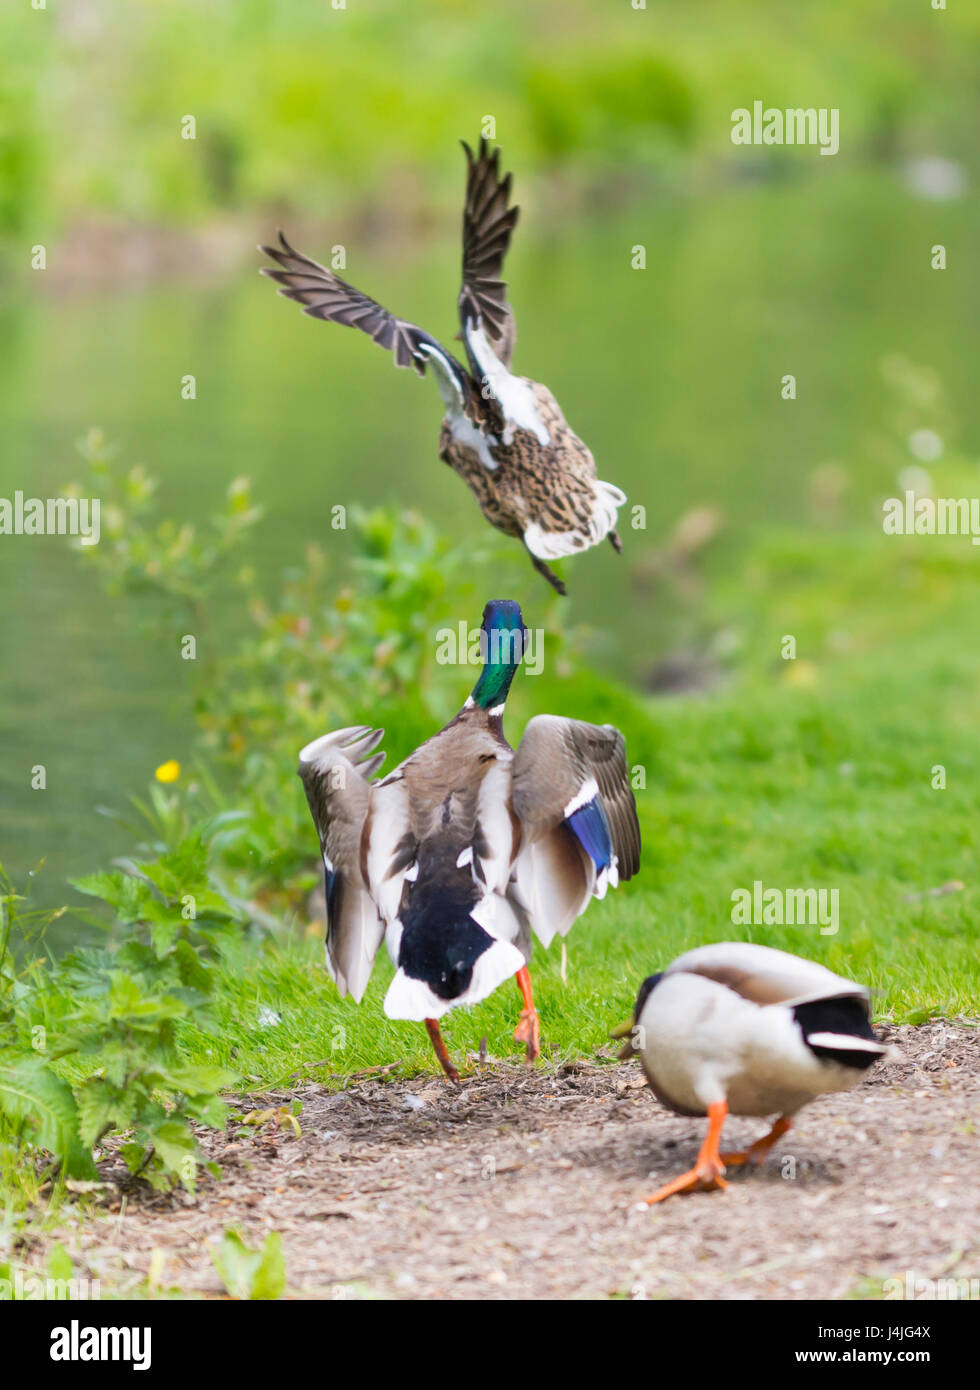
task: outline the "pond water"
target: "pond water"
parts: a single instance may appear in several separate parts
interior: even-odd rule
[[[965,265],[977,238],[977,200],[940,204],[914,201],[893,174],[832,172],[821,162],[807,182],[740,186],[703,196],[577,214],[548,229],[525,217],[508,267],[520,333],[515,366],[548,384],[597,459],[599,472],[647,508],[647,531],[623,530],[629,563],[659,543],[688,508],[711,503],[724,516],[724,534],[711,552],[709,573],[729,573],[753,528],[773,521],[810,526],[809,481],[815,467],[836,460],[852,475],[848,506],[872,520],[874,498],[894,486],[866,442],[886,424],[889,407],[878,366],[887,353],[901,353],[941,373],[963,441],[976,440],[980,413],[974,385],[978,273]],[[8,284],[0,309],[0,495],[52,495],[83,470],[73,445],[92,425],[100,425],[125,458],[159,476],[165,512],[194,519],[209,514],[233,476],[249,474],[266,513],[245,558],[270,577],[301,555],[308,539],[328,540],[332,502],[412,504],[460,539],[481,536],[484,524],[466,488],[436,458],[440,407],[433,383],[398,371],[361,335],[306,320],[246,266],[216,281],[86,295],[39,294],[30,275]],[[94,812],[144,790],[156,764],[190,750],[193,724],[179,668],[132,629],[126,605],[106,599],[61,538],[0,537],[4,640],[0,682],[0,861],[17,876],[45,858],[39,900],[64,901],[66,876],[91,870],[130,847],[127,835]],[[631,680],[648,670],[669,637],[670,614],[657,602],[638,602],[624,562],[605,547],[567,566],[574,616],[595,629],[595,659]],[[412,257],[367,250],[347,266],[348,277],[437,335],[452,335],[458,267],[457,242],[448,240]],[[950,270],[929,269],[929,247],[940,240],[950,248]],[[47,790],[30,789],[30,767],[47,766]],[[180,399],[183,374],[197,376],[197,400]],[[547,597],[529,568],[525,604]],[[780,379],[796,376],[797,400],[781,400]],[[631,268],[631,247],[645,245],[647,269]]]

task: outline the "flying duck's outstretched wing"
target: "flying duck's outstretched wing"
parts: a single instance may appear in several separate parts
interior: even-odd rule
[[[373,752],[385,732],[356,725],[319,738],[302,749],[298,768],[319,837],[324,864],[327,920],[326,963],[342,997],[349,992],[358,1003],[364,993],[384,930],[375,904],[366,888],[361,867],[361,840],[364,823],[370,809],[371,785],[368,780],[382,763],[386,754]]]
[[[463,280],[458,302],[462,329],[465,338],[469,323],[483,329],[497,357],[505,366],[509,366],[516,337],[516,327],[501,274],[503,262],[519,212],[518,207],[510,207],[511,175],[500,178],[498,148],[489,153],[486,139],[481,139],[476,157],[466,142],[461,142],[467,158],[467,180],[463,224]]]
[[[280,294],[300,304],[307,315],[361,330],[394,356],[396,366],[412,368],[422,376],[427,365],[432,364],[441,379],[446,378],[461,397],[465,398],[469,388],[468,374],[459,361],[436,340],[415,325],[397,317],[374,300],[345,281],[329,269],[294,249],[279,231],[279,246],[260,246],[260,250],[278,264],[276,268],[265,266],[260,271],[277,282]]]
[[[547,715],[530,720],[512,766],[512,801],[524,833],[524,844],[514,868],[518,890],[526,905],[536,934],[546,946],[556,932],[564,935],[592,895],[602,897],[608,887],[635,875],[640,863],[640,833],[627,767],[623,735],[615,728]]]

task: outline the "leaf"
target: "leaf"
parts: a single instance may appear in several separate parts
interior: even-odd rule
[[[181,1063],[171,1067],[168,1073],[168,1082],[174,1089],[195,1095],[215,1093],[234,1085],[239,1078],[237,1073],[217,1065]]]
[[[184,1182],[189,1171],[185,1161],[189,1158],[193,1160],[196,1154],[196,1143],[185,1122],[174,1118],[169,1118],[158,1124],[149,1134],[149,1139],[167,1171],[176,1174]]]
[[[209,994],[213,985],[213,973],[202,961],[196,951],[187,941],[182,940],[177,942],[173,952],[182,984],[199,989],[204,994]]]
[[[77,1107],[70,1085],[58,1076],[37,1056],[24,1056],[0,1068],[0,1112],[16,1124],[26,1124],[33,1130],[33,1140],[37,1146],[52,1153],[72,1177],[95,1177],[95,1171],[91,1156],[81,1145],[78,1129]]]
[[[59,1242],[55,1242],[50,1251],[47,1263],[47,1276],[53,1280],[68,1280],[72,1278],[74,1273],[74,1264],[69,1254]]]
[[[117,1088],[101,1077],[91,1077],[80,1086],[77,1097],[78,1124],[81,1141],[89,1146],[94,1145],[108,1127],[115,1128],[126,1128],[128,1117],[123,1108],[124,1097]]]
[[[281,1298],[286,1288],[285,1266],[280,1235],[276,1232],[269,1232],[261,1248],[254,1250],[248,1247],[237,1231],[227,1230],[220,1245],[212,1250],[212,1261],[228,1292],[233,1298],[255,1300],[271,1300]]]

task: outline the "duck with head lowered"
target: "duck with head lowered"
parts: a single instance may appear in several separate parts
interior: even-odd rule
[[[318,833],[325,870],[327,915],[326,964],[341,993],[361,1000],[383,938],[396,969],[383,1004],[388,1017],[424,1021],[441,1065],[452,1081],[460,1080],[441,1037],[439,1020],[449,1009],[486,999],[509,975],[517,979],[524,1005],[514,1038],[525,1043],[529,1061],[540,1054],[539,1027],[528,970],[532,932],[546,947],[556,934],[564,935],[591,900],[636,873],[639,865],[640,836],[622,734],[617,729],[546,714],[532,718],[516,751],[505,740],[502,718],[506,699],[529,638],[518,603],[496,599],[485,606],[481,631],[482,672],[459,714],[383,779],[373,779],[385,755],[376,751],[384,732],[361,725],[329,733],[302,748],[298,767]]]
[[[465,349],[466,365],[426,331],[395,315],[323,265],[295,250],[280,232],[278,245],[258,248],[276,264],[262,268],[280,287],[280,293],[300,304],[308,316],[360,329],[393,355],[396,367],[412,367],[419,376],[432,369],[445,409],[439,447],[440,457],[469,485],[487,521],[506,534],[522,540],[536,569],[562,595],[566,587],[546,562],[582,552],[607,538],[618,552],[622,547],[616,530],[617,510],[627,499],[619,488],[598,478],[592,453],[569,426],[549,388],[510,370],[517,330],[501,271],[519,209],[510,205],[511,175],[500,175],[499,153],[482,140],[475,155],[465,143],[467,174],[463,227],[462,284],[458,295],[459,335]]]
[[[870,1024],[870,990],[816,963],[776,949],[748,942],[725,942],[693,949],[641,983],[632,1021],[612,1035],[632,1034],[620,1057],[638,1054],[650,1087],[661,1102],[680,1115],[708,1117],[709,1127],[694,1167],[644,1199],[651,1205],[677,1193],[726,1186],[725,1167],[761,1161],[778,1139],[788,1131],[797,1110],[820,1095],[849,1089],[862,1080],[869,1068],[892,1050],[876,1036]],[[720,1137],[727,1114],[778,1117],[768,1133],[742,1152],[720,1153]]]

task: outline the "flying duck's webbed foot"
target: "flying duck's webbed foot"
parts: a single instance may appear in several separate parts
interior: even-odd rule
[[[529,971],[525,965],[516,973],[515,978],[522,995],[524,1007],[520,1015],[520,1021],[514,1033],[514,1041],[525,1042],[526,1060],[529,1067],[540,1055],[540,1019],[534,1005]]]
[[[530,557],[534,567],[557,592],[560,596],[567,596],[567,589],[564,583],[543,560],[529,552]]]
[[[436,1055],[448,1079],[456,1085],[460,1084],[460,1075],[451,1060],[440,1030],[438,1020],[429,1018],[425,1020],[425,1025]]]
[[[623,548],[621,540],[616,530],[612,529],[607,534],[607,538],[617,553],[622,554]]]
[[[727,1104],[723,1101],[708,1106],[709,1129],[694,1167],[644,1199],[647,1205],[655,1204],[674,1194],[704,1189],[725,1189],[729,1184],[724,1180],[725,1165],[719,1152],[719,1145],[722,1127],[727,1113]]]
[[[727,1152],[720,1155],[721,1161],[728,1166],[739,1166],[747,1164],[762,1164],[771,1147],[792,1127],[792,1121],[788,1116],[783,1116],[775,1122],[770,1131],[743,1151]]]

